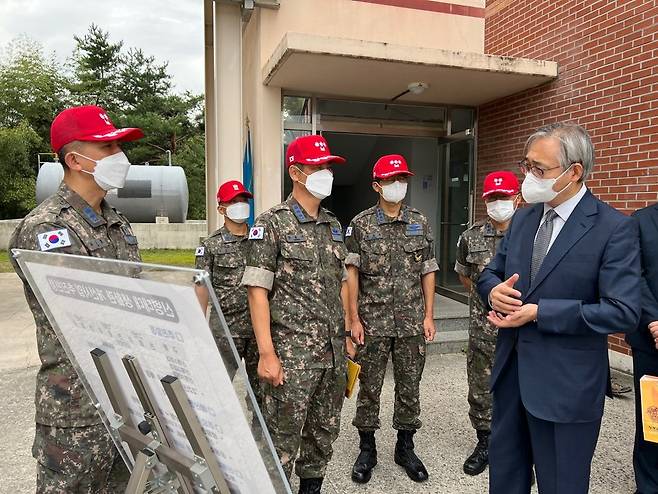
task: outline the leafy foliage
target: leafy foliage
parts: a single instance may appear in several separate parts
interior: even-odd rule
[[[167,164],[170,150],[173,164],[184,167],[187,176],[190,199],[189,219],[205,219],[205,172],[203,106],[203,96],[190,93],[176,94],[172,92],[173,85],[167,62],[161,63],[138,48],[125,48],[122,41],[113,42],[109,34],[93,23],[84,36],[74,36],[76,47],[67,64],[58,63],[54,54],[46,56],[38,43],[24,36],[18,38],[6,47],[0,61],[0,176],[4,195],[0,199],[0,218],[24,216],[34,205],[34,190],[37,153],[49,151],[49,131],[52,120],[62,109],[73,105],[96,104],[106,108],[116,126],[140,127],[145,133],[145,139],[124,144],[123,148],[133,164]]]
[[[12,128],[0,128],[0,191],[0,219],[17,218],[35,206],[34,192],[36,183],[36,175],[32,157],[37,153],[39,148],[42,144],[42,140],[25,120],[17,126]]]

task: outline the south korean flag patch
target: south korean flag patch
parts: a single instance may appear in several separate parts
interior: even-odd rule
[[[253,227],[250,229],[249,236],[249,240],[262,240],[264,237],[264,227]]]
[[[38,235],[37,237],[41,251],[48,251],[59,248],[70,246],[72,245],[69,236],[68,230],[64,228],[64,229],[50,231]]]
[[[198,247],[197,247],[195,252],[195,256],[198,257],[204,256],[205,252],[205,248],[204,246],[200,246]]]

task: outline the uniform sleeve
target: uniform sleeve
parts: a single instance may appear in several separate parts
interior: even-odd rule
[[[274,282],[274,278],[280,246],[271,220],[265,219],[259,217],[250,231],[249,238],[249,244],[246,257],[246,265],[244,274],[242,280],[242,285],[247,286],[261,287],[271,291]]]
[[[348,253],[345,262],[345,266],[354,266],[359,268],[361,263],[361,253],[360,244],[361,236],[359,231],[354,222],[352,221],[346,231],[345,238],[345,243]]]
[[[472,273],[472,268],[470,264],[467,260],[468,252],[468,243],[463,233],[458,239],[456,256],[456,260],[455,264],[454,271],[461,275],[466,277],[470,277]]]
[[[214,257],[207,243],[205,239],[197,249],[195,255],[195,266],[197,269],[204,270],[209,273],[212,279],[213,269]]]
[[[35,224],[23,225],[19,225],[12,235],[9,245],[9,250],[16,249],[39,251],[63,254],[87,254],[79,237],[69,228],[54,222],[44,222]],[[15,258],[10,251],[10,261],[17,274],[25,281],[25,278]],[[57,237],[57,242],[50,242],[48,237]]]
[[[435,256],[435,249],[434,238],[431,227],[426,223],[426,238],[428,242],[428,247],[425,249],[423,263],[421,270],[421,275],[425,275],[434,272],[439,271],[439,266]]]

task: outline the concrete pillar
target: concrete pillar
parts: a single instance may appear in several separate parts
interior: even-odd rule
[[[219,226],[219,220],[216,210],[216,202],[215,195],[219,184],[230,179],[242,180],[242,175],[244,121],[242,107],[242,22],[240,5],[214,2],[214,99],[213,103],[215,114],[216,127],[214,131],[215,147],[215,156],[214,171],[207,172],[208,216],[208,228],[211,232]]]
[[[217,224],[218,214],[216,210],[216,202],[215,198],[218,166],[217,155],[217,132],[215,86],[214,18],[214,0],[204,0],[204,59],[205,71],[204,75],[205,93],[205,145],[206,177],[206,213],[208,234],[212,232]]]
[[[263,35],[262,28],[262,9],[256,9],[244,31],[243,71],[244,113],[249,118],[252,138],[252,146],[254,165],[254,190],[256,215],[281,202],[282,186],[282,145],[281,88],[264,86],[262,76],[263,57],[262,52]]]

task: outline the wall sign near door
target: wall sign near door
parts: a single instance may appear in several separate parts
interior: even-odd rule
[[[422,190],[424,191],[428,191],[432,187],[433,177],[432,175],[424,175],[422,179]]]

